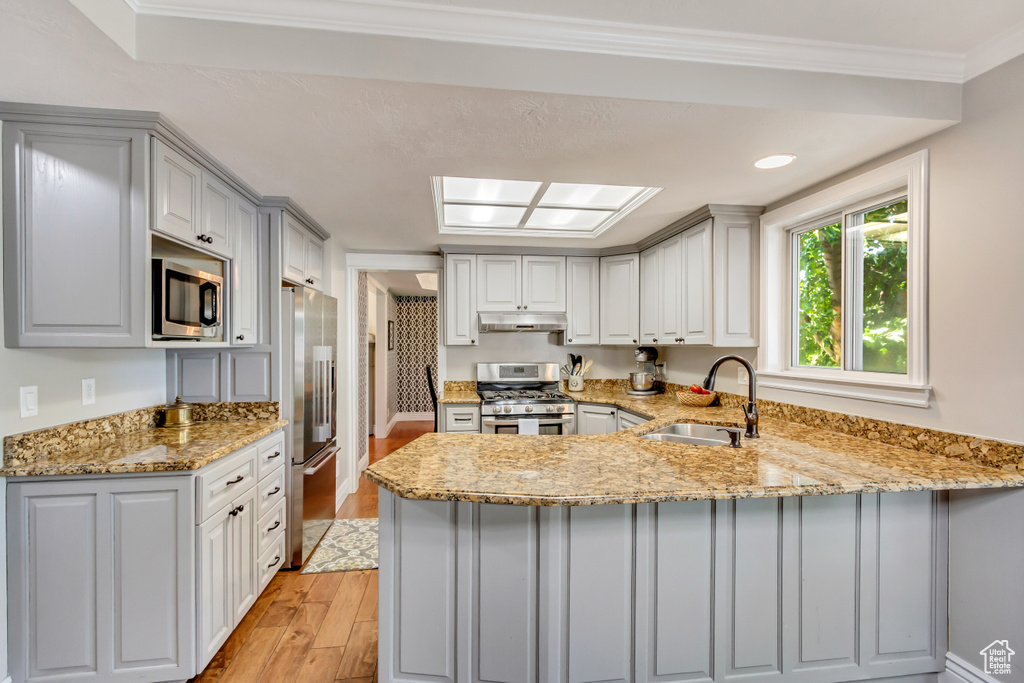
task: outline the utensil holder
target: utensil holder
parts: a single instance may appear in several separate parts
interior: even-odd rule
[[[584,387],[584,377],[577,375],[572,375],[567,378],[567,391],[583,391]]]

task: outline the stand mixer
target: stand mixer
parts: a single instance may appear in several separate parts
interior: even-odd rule
[[[634,353],[637,364],[637,370],[629,374],[629,386],[627,393],[633,395],[653,395],[662,393],[663,387],[655,384],[660,378],[660,370],[663,366],[656,363],[658,352],[655,347],[640,346],[635,349]]]

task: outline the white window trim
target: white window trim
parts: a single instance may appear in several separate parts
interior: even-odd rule
[[[931,394],[927,369],[928,217],[928,150],[921,151],[843,182],[765,214],[761,218],[761,345],[758,355],[758,382],[759,386],[927,408]],[[849,206],[902,190],[906,191],[909,211],[908,296],[908,373],[900,375],[821,368],[793,367],[791,360],[791,338],[792,288],[790,274],[791,247],[790,236],[793,229],[836,214]]]

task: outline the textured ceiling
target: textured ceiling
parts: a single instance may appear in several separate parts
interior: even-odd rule
[[[438,244],[429,181],[431,174],[655,186],[666,190],[597,240],[546,241],[541,244],[592,247],[634,242],[706,203],[766,204],[949,124],[945,122],[890,117],[588,97],[135,62],[65,0],[0,0],[0,100],[161,111],[263,194],[290,195],[350,249],[428,251]],[[792,152],[800,157],[793,166],[774,171],[757,171],[750,165],[757,157],[776,152]],[[514,240],[445,237],[447,243],[516,244]]]
[[[611,0],[438,0],[416,0],[420,3],[588,19],[679,28],[769,35],[782,37],[956,53],[965,53],[1024,20],[1024,3],[1019,0],[837,0]]]

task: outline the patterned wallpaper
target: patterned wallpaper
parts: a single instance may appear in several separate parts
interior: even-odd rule
[[[368,454],[368,438],[369,434],[368,417],[368,281],[366,272],[359,272],[357,285],[358,299],[358,383],[359,390],[358,407],[359,461]]]
[[[387,415],[389,423],[398,412],[398,393],[399,389],[398,374],[398,345],[396,342],[395,349],[387,351],[386,358],[387,400]],[[394,296],[389,292],[387,296],[386,317],[390,324],[393,320],[397,329],[397,306]],[[387,341],[387,329],[383,332],[386,345]]]
[[[437,374],[437,297],[426,297],[401,296],[396,298],[397,309],[396,338],[398,386],[402,388],[398,396],[398,412],[432,412],[433,408],[426,382],[425,368],[429,365],[436,382]]]

